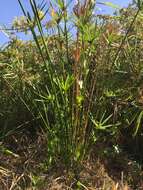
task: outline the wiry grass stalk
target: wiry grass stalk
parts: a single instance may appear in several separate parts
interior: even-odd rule
[[[121,50],[128,36],[128,35],[132,28],[141,10],[142,5],[143,7],[143,2],[138,8],[138,10],[137,10],[135,15],[134,16],[133,20],[131,21],[130,25],[127,30],[124,37],[123,38],[119,47],[117,51],[113,60],[113,62],[111,66],[111,68],[115,65]]]

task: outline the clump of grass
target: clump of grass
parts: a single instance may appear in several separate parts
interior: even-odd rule
[[[30,1],[30,3],[34,17],[31,16],[29,11],[27,13],[20,1],[19,2],[31,31],[35,42],[39,51],[39,55],[42,59],[45,71],[45,86],[41,88],[37,86],[35,91],[33,92],[38,96],[33,102],[38,115],[41,119],[41,121],[47,131],[48,146],[49,154],[49,163],[60,156],[67,165],[71,165],[75,162],[82,160],[86,152],[90,138],[90,133],[92,132],[92,128],[89,116],[93,106],[93,95],[94,93],[96,80],[92,76],[95,71],[90,69],[90,61],[87,56],[85,48],[87,44],[82,30],[87,28],[91,23],[92,10],[94,9],[94,3],[85,1],[84,5],[77,4],[74,8],[74,11],[76,20],[76,29],[77,33],[74,47],[74,51],[70,49],[71,40],[70,39],[70,34],[68,30],[68,5],[63,1],[59,1],[57,13],[52,6],[52,11],[53,17],[57,14],[61,18],[55,20],[56,24],[56,30],[59,37],[54,47],[59,55],[52,55],[60,58],[59,62],[55,63],[55,60],[52,58],[50,50],[47,46],[41,20],[39,16],[39,11],[43,11],[45,4],[42,4],[39,8],[35,1]],[[63,40],[63,49],[60,49],[61,42],[59,41],[62,36]],[[95,30],[95,26],[92,26],[91,30]],[[40,33],[37,37],[36,29]],[[37,24],[33,25],[30,24],[34,22]],[[71,60],[70,54],[74,57]],[[56,68],[56,64],[58,64]]]

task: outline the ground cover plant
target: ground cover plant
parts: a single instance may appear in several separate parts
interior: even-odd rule
[[[10,31],[14,32],[15,36],[10,36],[10,41],[6,46],[1,48],[0,57],[0,86],[1,90],[0,95],[1,99],[0,106],[0,155],[2,162],[0,162],[1,188],[6,189],[113,189],[143,189],[143,180],[142,166],[143,162],[142,151],[143,146],[142,129],[143,107],[142,90],[143,71],[142,64],[143,59],[142,46],[143,38],[142,34],[143,28],[142,20],[143,18],[142,5],[141,1],[134,2],[125,9],[120,9],[113,15],[98,15],[96,9],[100,3],[89,0],[73,2],[61,0],[48,2],[44,1],[29,0],[30,10],[27,10],[22,1],[17,0],[24,15],[19,18],[14,19],[10,30],[4,28],[4,32]],[[17,32],[31,33],[33,38],[27,41],[19,40],[16,35]],[[110,2],[102,4],[107,6],[118,7]]]

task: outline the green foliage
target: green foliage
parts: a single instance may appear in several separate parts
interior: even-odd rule
[[[143,106],[142,93],[143,67],[142,66],[143,54],[141,50],[142,46],[142,31],[143,27],[142,22],[142,10],[138,7],[130,6],[126,9],[121,9],[118,15],[113,16],[93,14],[96,4],[92,1],[87,1],[74,5],[73,11],[68,11],[70,2],[61,1],[55,1],[47,8],[46,2],[42,1],[42,4],[37,4],[35,0],[29,0],[32,12],[24,8],[22,2],[18,0],[24,16],[20,18],[16,18],[13,23],[13,30],[26,32],[31,31],[34,40],[26,42],[16,39],[11,40],[8,46],[1,50],[0,59],[0,79],[1,77],[0,86],[1,90],[0,95],[1,99],[0,108],[0,123],[2,127],[0,131],[0,139],[30,125],[34,131],[37,127],[42,127],[47,136],[48,162],[50,164],[60,161],[64,162],[68,167],[74,165],[74,163],[81,162],[84,156],[88,156],[92,144],[101,138],[108,139],[108,135],[114,139],[118,139],[118,134],[123,133],[126,139],[130,133],[134,136],[142,136],[142,104]],[[105,5],[117,8],[116,6],[106,1]],[[50,13],[51,21],[46,17]],[[50,21],[55,24],[49,26]],[[49,35],[52,29],[53,35]],[[74,29],[70,30],[72,24]],[[126,134],[126,129],[130,130]],[[140,23],[140,28],[137,27]]]

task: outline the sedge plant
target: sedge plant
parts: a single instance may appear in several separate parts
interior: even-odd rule
[[[41,57],[44,68],[44,85],[41,87],[37,85],[34,86],[33,91],[36,97],[33,102],[33,106],[35,107],[36,113],[41,119],[41,124],[46,129],[48,145],[48,159],[50,163],[55,161],[60,158],[66,165],[70,166],[82,160],[86,154],[88,149],[88,144],[90,140],[92,128],[92,123],[89,116],[92,111],[94,111],[94,95],[96,82],[95,71],[91,65],[91,61],[88,56],[94,49],[91,44],[91,49],[87,49],[89,41],[93,42],[99,35],[99,29],[97,29],[96,24],[92,24],[93,11],[95,6],[95,2],[88,0],[83,3],[78,2],[73,8],[73,13],[71,14],[68,9],[70,2],[66,2],[62,0],[56,2],[57,10],[54,8],[55,4],[51,4],[51,18],[54,23],[54,28],[57,38],[54,49],[55,49],[56,55],[51,51],[47,44],[44,27],[42,21],[46,16],[49,9],[45,10],[46,5],[43,1],[40,6],[36,4],[36,0],[31,0],[29,1],[33,15],[28,11],[24,7],[20,0],[19,3],[26,19],[36,44],[39,51],[39,57]],[[75,39],[73,42],[71,39],[72,34],[69,30],[69,22],[71,25],[70,16],[74,21]],[[39,12],[44,12],[43,17],[39,17]],[[90,32],[92,33],[92,37],[89,39]],[[58,61],[54,59],[57,55]]]
[[[29,0],[31,11],[26,10],[20,0],[18,0],[26,21],[26,29],[30,29],[38,51],[38,55],[41,60],[42,70],[40,74],[43,82],[42,85],[33,85],[30,93],[34,94],[32,102],[32,107],[34,107],[34,114],[40,119],[40,123],[46,131],[48,146],[48,162],[51,163],[61,160],[68,166],[71,166],[78,162],[82,161],[89,151],[89,145],[95,130],[105,130],[111,127],[117,127],[118,117],[118,100],[115,104],[109,101],[109,97],[107,97],[107,91],[111,90],[117,99],[122,94],[122,90],[115,88],[123,82],[117,78],[128,73],[121,62],[124,60],[123,54],[124,44],[128,44],[130,32],[141,10],[141,4],[138,8],[127,29],[124,30],[124,35],[120,34],[112,25],[119,23],[119,17],[106,17],[102,16],[103,20],[102,23],[94,13],[96,2],[91,0],[79,1],[74,5],[72,1],[68,1],[60,0],[50,3],[48,9],[45,1],[38,5],[35,0]],[[52,27],[53,39],[52,49],[47,41],[51,38],[49,33]],[[51,20],[44,24],[46,15],[50,13]],[[137,122],[137,127],[134,136],[137,132],[142,115],[142,111]],[[96,114],[100,112],[101,118],[96,118]],[[103,114],[108,111],[107,117]],[[73,11],[69,10],[71,6]],[[107,106],[111,106],[110,110]],[[111,6],[113,4],[107,4]]]

